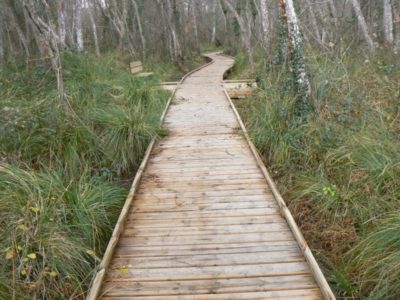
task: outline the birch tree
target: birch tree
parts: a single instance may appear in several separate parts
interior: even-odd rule
[[[169,40],[171,57],[174,62],[178,62],[179,57],[183,56],[182,55],[182,51],[176,27],[176,20],[174,20],[174,10],[176,9],[175,5],[176,3],[175,2],[173,7],[170,0],[166,0],[165,3],[165,7],[163,4],[164,1],[159,0],[159,3],[162,4],[162,8],[167,25],[169,33]]]
[[[393,26],[393,15],[391,1],[389,0],[383,0],[383,24],[385,41],[388,45],[393,46],[394,41]]]
[[[266,47],[269,41],[269,20],[268,1],[266,0],[260,0],[260,14],[262,33],[263,37],[263,41],[264,47]]]
[[[35,0],[24,0],[23,3],[26,10],[30,19],[38,31],[41,38],[43,49],[42,53],[47,54],[50,60],[57,79],[57,87],[60,99],[66,104],[66,97],[64,89],[64,84],[62,72],[61,58],[60,53],[58,46],[58,37],[55,31],[54,25],[52,23],[50,19],[46,21],[39,15],[37,10],[35,6]],[[50,9],[46,1],[43,1],[45,5],[45,10]],[[44,55],[43,59],[48,59]]]
[[[0,63],[3,63],[5,59],[5,46],[4,35],[3,31],[4,29],[2,25],[3,23],[4,25],[4,18],[3,13],[4,9],[2,5],[2,3],[0,3]]]
[[[58,29],[59,35],[59,41],[62,48],[65,48],[66,44],[66,19],[65,4],[64,0],[62,0],[59,2],[58,13],[58,23],[59,31]]]
[[[192,0],[191,3],[190,7],[191,15],[193,23],[193,28],[195,40],[196,48],[199,48],[199,38],[197,22],[196,11],[196,6],[195,0]]]
[[[30,57],[29,45],[24,33],[21,28],[20,23],[16,15],[15,11],[9,4],[5,3],[3,7],[3,11],[6,18],[5,21],[7,21],[9,25],[9,27],[14,29],[17,35],[17,41],[22,47],[24,51],[26,57]]]
[[[91,10],[93,9],[89,9],[89,17],[92,28],[93,40],[94,42],[95,52],[97,56],[100,56],[100,50],[99,45],[97,32],[97,28],[95,20],[93,14],[95,13]]]
[[[81,53],[84,49],[83,33],[82,28],[82,4],[81,0],[76,0],[75,3],[75,28],[76,40],[77,50]]]
[[[146,57],[146,39],[144,35],[141,18],[138,6],[136,0],[132,0],[135,16],[138,28],[140,38],[142,46],[142,58],[145,59]]]
[[[370,51],[373,52],[375,51],[375,46],[373,41],[369,33],[368,27],[363,14],[359,3],[358,0],[350,0],[351,6],[352,4],[353,9],[358,21],[358,23],[362,32],[364,38],[367,44]]]
[[[307,120],[308,113],[313,109],[309,99],[311,88],[306,69],[303,50],[303,44],[297,15],[293,4],[293,0],[279,0],[279,4],[281,8],[282,16],[283,20],[286,22],[287,26],[290,54],[290,60],[297,89],[297,97],[295,111],[298,116],[303,120]]]
[[[216,34],[217,18],[217,14],[216,16],[218,1],[216,0],[214,2],[213,0],[212,15],[212,26],[211,43],[214,44],[215,44],[216,38]]]
[[[224,3],[229,10],[234,16],[239,26],[240,31],[240,35],[242,39],[244,45],[249,56],[249,61],[252,66],[254,63],[253,55],[253,51],[251,42],[252,32],[251,34],[250,22],[246,23],[244,19],[237,11],[229,0],[223,0]]]

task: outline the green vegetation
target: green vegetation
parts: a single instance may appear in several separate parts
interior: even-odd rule
[[[69,104],[65,105],[58,99],[54,75],[42,66],[32,67],[10,65],[0,69],[0,268],[0,299],[11,299],[14,290],[18,299],[78,299],[83,297],[91,280],[94,268],[99,262],[126,196],[128,187],[150,140],[163,132],[159,125],[159,119],[169,95],[155,85],[158,79],[132,77],[127,71],[116,67],[118,61],[112,56],[101,58],[84,57],[66,53],[64,57],[63,70]]]
[[[399,277],[400,255],[400,220],[398,212],[400,207],[400,65],[394,56],[379,53],[368,59],[355,50],[338,56],[308,50],[306,63],[311,77],[312,91],[311,97],[317,113],[305,123],[297,123],[294,110],[296,96],[294,92],[292,78],[282,66],[270,64],[265,75],[266,60],[259,55],[258,62],[253,71],[245,69],[245,56],[239,54],[233,76],[243,73],[243,77],[257,77],[262,88],[251,98],[237,103],[254,142],[262,154],[309,243],[326,272],[327,277],[338,296],[374,299],[398,299],[400,295]]]

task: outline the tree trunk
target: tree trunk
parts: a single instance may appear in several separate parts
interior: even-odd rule
[[[57,87],[59,95],[60,101],[61,99],[65,105],[67,102],[66,97],[64,89],[64,84],[62,72],[61,58],[58,46],[58,37],[56,33],[53,25],[50,19],[47,23],[40,17],[35,8],[34,0],[24,0],[23,4],[27,12],[30,19],[36,28],[44,44],[42,45],[43,49],[42,55],[46,53],[50,59],[52,67],[55,72],[57,81]],[[44,9],[48,9],[47,5]],[[48,57],[43,57],[41,58],[45,59]]]
[[[295,109],[296,115],[300,117],[302,120],[306,120],[309,112],[312,110],[312,106],[309,101],[309,97],[311,92],[311,87],[306,70],[303,49],[303,43],[299,26],[296,12],[294,7],[293,0],[279,0],[281,10],[284,14],[282,17],[286,20],[287,26],[290,49],[290,56],[291,68],[293,71],[297,92],[297,97],[295,105]]]
[[[350,0],[352,6],[362,32],[365,40],[367,42],[369,50],[374,53],[375,49],[374,43],[369,33],[368,27],[367,25],[358,0]]]
[[[264,47],[268,47],[267,46],[269,42],[269,14],[267,2],[269,1],[265,0],[260,0],[260,7],[261,13],[260,11],[261,21],[262,33],[263,37],[263,41]]]
[[[3,63],[5,60],[5,49],[4,32],[4,25],[3,27],[4,22],[4,18],[3,14],[4,8],[3,9],[1,2],[0,5],[0,42],[0,63]]]
[[[383,0],[383,23],[384,31],[385,41],[388,45],[393,46],[394,41],[393,26],[393,15],[391,1],[389,0]]]
[[[195,0],[192,0],[191,3],[191,14],[193,22],[193,28],[195,40],[196,48],[199,48],[199,40],[198,31],[197,20],[195,6]]]
[[[166,19],[169,30],[170,39],[171,43],[171,55],[173,59],[174,62],[178,62],[178,58],[182,56],[181,48],[178,36],[177,34],[176,25],[175,26],[176,21],[174,17],[174,11],[175,7],[173,7],[170,0],[166,0]]]
[[[97,56],[100,56],[100,50],[98,41],[97,28],[93,15],[93,13],[92,9],[94,10],[95,9],[93,6],[93,8],[89,8],[89,16],[92,27],[93,39],[95,48],[95,52]]]
[[[217,6],[217,0],[213,1],[212,16],[212,28],[211,43],[214,44],[215,44],[216,38],[216,34],[217,18],[216,14]]]
[[[65,8],[65,4],[64,0],[61,0],[59,6],[58,18],[59,34],[59,41],[62,48],[65,48],[66,44],[66,23]]]
[[[254,63],[253,54],[251,42],[251,33],[246,26],[245,23],[244,19],[240,16],[229,0],[223,0],[226,6],[229,10],[234,16],[237,22],[238,22],[242,40],[244,44],[245,48],[248,53],[249,57],[249,62],[252,66]]]
[[[15,10],[10,6],[9,6],[6,2],[4,7],[3,5],[3,12],[4,16],[8,16],[8,20],[5,20],[5,17],[4,21],[8,22],[9,26],[13,28],[16,32],[18,37],[18,41],[22,47],[25,53],[25,56],[29,58],[30,54],[28,43],[28,42],[25,35],[20,26],[20,23],[17,17]]]
[[[310,1],[311,0],[305,0],[306,4],[306,5],[308,8],[309,15],[311,24],[312,24],[314,31],[314,38],[318,43],[322,45],[322,41],[321,34],[319,30],[320,29],[320,25],[318,25],[314,10],[314,7]]]
[[[146,57],[146,40],[143,31],[140,13],[139,10],[136,0],[132,0],[132,2],[134,9],[136,19],[138,27],[138,29],[142,46],[142,59],[144,60]]]
[[[83,31],[82,30],[82,5],[81,0],[76,0],[75,5],[75,28],[76,40],[76,44],[78,52],[80,52],[84,51]]]

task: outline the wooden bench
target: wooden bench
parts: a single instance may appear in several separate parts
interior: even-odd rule
[[[153,75],[153,72],[143,72],[143,66],[141,61],[134,61],[130,63],[130,67],[131,73],[137,76],[144,77]]]
[[[223,81],[223,84],[231,99],[243,99],[249,97],[253,94],[253,91],[257,88],[257,84],[255,80],[251,79],[245,79],[243,80],[227,80]]]

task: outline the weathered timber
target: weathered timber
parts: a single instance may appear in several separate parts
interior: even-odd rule
[[[214,53],[209,55],[213,62],[187,76],[178,84],[163,84],[172,87],[176,91],[162,119],[170,135],[159,141],[153,140],[127,200],[100,268],[95,279],[88,299],[116,300],[121,299],[320,299],[334,299],[332,292],[287,207],[248,136],[243,124],[225,88],[225,84],[250,86],[255,83],[250,80],[243,82],[223,82],[223,73],[233,65],[232,58]]]

